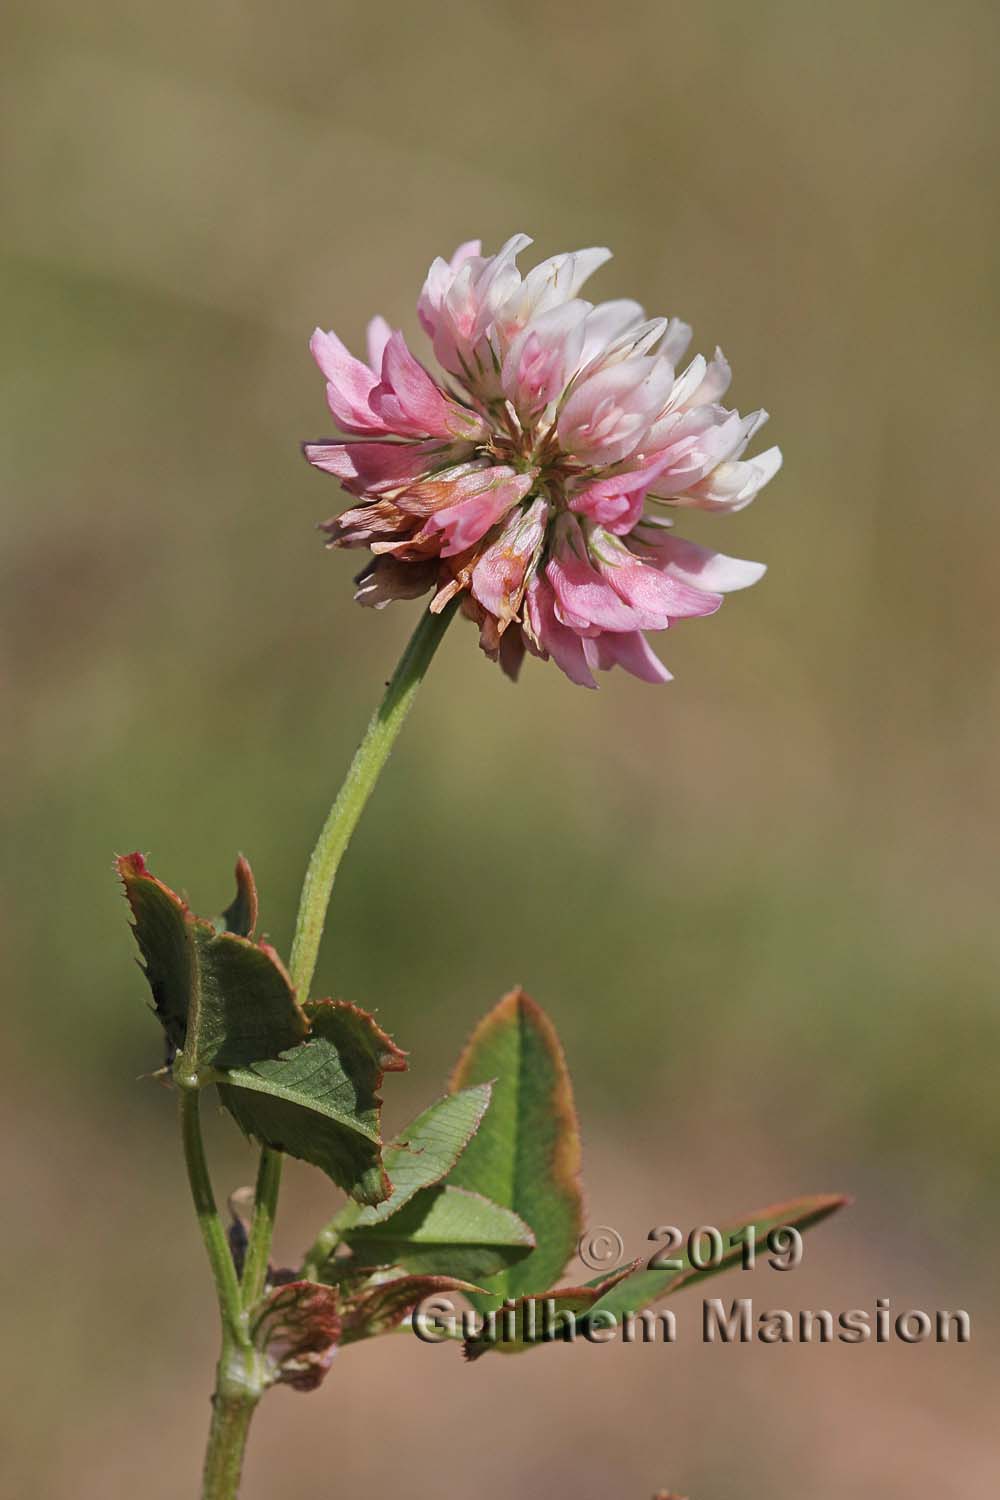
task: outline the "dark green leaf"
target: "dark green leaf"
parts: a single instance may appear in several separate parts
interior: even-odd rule
[[[263,1143],[320,1167],[345,1191],[362,1203],[375,1204],[387,1197],[390,1185],[382,1161],[380,1129],[381,1100],[377,1093],[385,1071],[405,1070],[405,1056],[367,1013],[348,1002],[326,1000],[308,1003],[304,1009],[312,1030],[307,1040],[277,1059],[232,1070],[220,1088],[221,1099],[245,1132]]]
[[[451,1184],[477,1191],[517,1213],[534,1231],[538,1247],[528,1260],[504,1272],[489,1298],[470,1298],[480,1309],[509,1297],[545,1290],[555,1283],[574,1251],[581,1226],[580,1143],[570,1081],[559,1040],[547,1015],[519,988],[503,998],[478,1026],[457,1066],[451,1084],[453,1090],[494,1079],[492,1104],[479,1130],[448,1177]]]
[[[395,1265],[416,1274],[453,1276],[476,1282],[502,1271],[530,1254],[535,1242],[531,1230],[515,1213],[476,1194],[453,1186],[437,1186],[421,1190],[397,1213],[384,1222],[348,1229],[343,1237],[360,1264],[371,1266]]]
[[[173,1048],[184,1053],[185,1067],[193,1077],[206,1068],[226,1069],[272,1058],[301,1040],[309,1028],[281,962],[273,949],[231,932],[219,933],[212,923],[194,916],[180,897],[149,873],[140,854],[118,858],[117,865],[134,918],[134,929],[157,1014]]]

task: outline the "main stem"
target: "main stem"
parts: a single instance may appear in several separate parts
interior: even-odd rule
[[[222,1329],[222,1342],[212,1403],[212,1418],[203,1474],[204,1500],[232,1500],[237,1494],[247,1433],[253,1411],[262,1392],[260,1358],[250,1342],[238,1279],[229,1245],[219,1217],[205,1155],[200,1118],[200,1092],[197,1085],[184,1085],[178,1077],[179,1103],[184,1154],[193,1201],[214,1280]]]
[[[262,1149],[255,1193],[255,1206],[241,1285],[238,1281],[209,1180],[201,1138],[196,1091],[181,1095],[182,1128],[191,1187],[216,1286],[223,1331],[208,1449],[205,1462],[203,1500],[231,1500],[237,1493],[245,1445],[254,1408],[261,1392],[257,1355],[248,1336],[246,1313],[264,1293],[281,1177],[282,1153],[266,1147]],[[337,868],[408,713],[418,689],[457,606],[457,599],[437,614],[426,611],[414,631],[361,742],[322,829],[308,865],[299,904],[290,963],[291,979],[300,998],[308,999]]]

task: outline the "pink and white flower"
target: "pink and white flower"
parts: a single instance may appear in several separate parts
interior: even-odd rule
[[[517,234],[490,258],[472,241],[432,265],[418,301],[418,316],[445,376],[434,376],[381,317],[368,324],[367,361],[354,357],[335,334],[316,329],[310,347],[327,383],[328,408],[347,439],[305,445],[309,462],[335,476],[358,503],[325,524],[329,545],[368,548],[374,559],[358,578],[357,600],[376,608],[433,589],[432,611],[457,596],[480,627],[481,646],[514,677],[526,651],[553,661],[577,684],[594,687],[594,673],[618,665],[646,682],[670,678],[643,635],[718,610],[724,593],[756,583],[765,569],[674,536],[668,511],[687,508],[726,513],[747,506],[782,464],[777,447],[748,459],[743,454],[768,415],[761,410],[744,417],[720,404],[730,382],[730,367],[719,349],[679,369],[691,332],[679,319],[647,319],[639,303],[623,300],[594,304],[579,295],[587,278],[611,256],[601,247],[552,257],[521,277],[516,258],[531,241]]]

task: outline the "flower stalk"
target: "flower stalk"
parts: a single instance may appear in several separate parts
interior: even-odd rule
[[[337,869],[364,808],[410,710],[417,691],[458,605],[456,599],[436,614],[426,611],[418,624],[387,687],[386,692],[367,729],[317,841],[308,865],[301,895],[290,961],[291,979],[300,997],[306,998],[314,973],[325,921]]]

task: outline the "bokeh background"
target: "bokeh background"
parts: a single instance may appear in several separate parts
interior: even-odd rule
[[[110,856],[137,846],[204,911],[227,901],[235,851],[253,858],[270,938],[286,950],[306,850],[417,608],[362,614],[349,599],[354,556],[325,554],[312,527],[338,505],[335,483],[305,467],[296,444],[330,428],[305,341],[317,321],[355,342],[375,309],[415,333],[414,299],[430,259],[475,234],[493,248],[517,228],[535,234],[540,255],[597,242],[617,251],[593,289],[690,319],[700,348],[726,347],[741,408],[767,404],[787,467],[754,508],[732,519],[695,518],[687,533],[771,564],[763,585],[659,643],[677,681],[657,691],[615,674],[589,695],[531,660],[516,690],[479,656],[470,626],[455,625],[342,871],[319,986],[372,1006],[412,1054],[412,1074],[386,1083],[389,1128],[436,1094],[471,1023],[513,981],[524,983],[554,1016],[572,1063],[583,1122],[590,1223],[616,1225],[637,1254],[651,1224],[716,1222],[799,1191],[847,1190],[856,1205],[809,1237],[798,1273],[730,1277],[709,1291],[771,1307],[968,1308],[975,1332],[970,1347],[703,1348],[697,1291],[675,1304],[682,1334],[675,1348],[563,1348],[465,1367],[457,1352],[394,1339],[354,1350],[315,1397],[280,1392],[264,1405],[251,1441],[246,1500],[401,1490],[417,1500],[547,1493],[604,1500],[670,1487],[699,1500],[988,1495],[997,1472],[995,1258],[998,1212],[997,563],[1000,535],[992,450],[997,365],[997,9],[987,3],[583,3],[476,0],[431,5],[177,0],[170,6],[44,1],[8,10],[3,161],[2,902],[6,1022],[1,1100],[6,1279],[2,1491],[18,1500],[118,1500],[195,1494],[216,1335],[208,1279],[185,1195],[170,1094],[142,1076],[159,1057]],[[291,1260],[335,1198],[318,1173],[290,1169],[278,1250]],[[220,1190],[252,1180],[253,1156],[226,1119],[210,1119]]]

